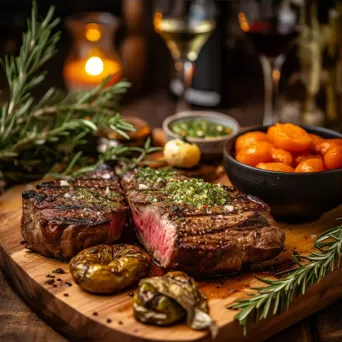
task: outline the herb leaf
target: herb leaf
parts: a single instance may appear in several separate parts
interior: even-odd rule
[[[268,286],[255,288],[259,294],[248,299],[240,300],[226,307],[229,309],[240,309],[235,318],[243,328],[244,335],[247,335],[247,326],[248,320],[251,315],[259,313],[257,319],[261,320],[266,318],[271,314],[278,314],[284,310],[288,310],[290,302],[297,296],[306,292],[307,288],[323,279],[329,271],[333,271],[337,267],[339,267],[339,263],[342,252],[342,224],[321,234],[315,241],[313,247],[318,251],[312,252],[308,255],[297,255],[293,257],[299,267],[285,272],[286,276],[278,280],[273,280],[255,277]],[[303,264],[302,260],[306,261]]]
[[[31,93],[36,86],[42,83],[47,74],[41,67],[56,54],[56,45],[60,37],[60,32],[53,33],[60,19],[54,17],[54,10],[52,6],[43,20],[38,20],[37,2],[33,1],[31,17],[28,21],[28,30],[23,35],[22,45],[18,56],[6,56],[1,62],[6,75],[9,87],[9,101],[2,105],[0,111],[0,187],[39,178],[45,175],[55,163],[64,163],[67,159],[71,161],[66,173],[81,160],[79,148],[86,143],[87,137],[103,127],[109,127],[128,139],[127,132],[134,131],[134,127],[125,121],[118,112],[118,98],[129,88],[129,83],[122,81],[110,86],[111,76],[107,77],[102,83],[89,91],[66,95],[61,90],[49,88],[38,102]]]

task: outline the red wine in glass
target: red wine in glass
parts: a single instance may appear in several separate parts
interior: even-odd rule
[[[288,48],[290,43],[295,39],[298,34],[298,32],[296,28],[282,32],[278,30],[276,25],[271,22],[265,21],[256,21],[248,24],[249,28],[245,32],[253,43],[258,51],[260,53],[270,58],[274,58],[286,52]]]
[[[275,98],[277,93],[280,76],[280,71],[290,44],[294,40],[298,33],[298,9],[294,10],[288,0],[240,0],[238,18],[241,30],[245,32],[260,54],[260,60],[264,74],[265,94],[265,107],[263,123],[266,125],[271,124],[278,120],[278,116],[274,111]]]

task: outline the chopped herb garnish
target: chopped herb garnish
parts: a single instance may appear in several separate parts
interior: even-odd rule
[[[163,187],[158,194],[167,196],[167,200],[179,204],[186,204],[193,207],[199,207],[220,205],[224,205],[230,202],[229,194],[224,187],[216,184],[211,184],[206,182],[201,179],[183,179],[175,176],[178,174],[171,168],[159,169],[146,168],[139,169],[135,175],[135,179],[139,182],[152,184],[159,183]],[[150,202],[158,202],[158,198],[153,197]]]
[[[140,168],[136,174],[135,173],[135,177],[138,181],[152,183],[156,183],[154,182],[160,183],[173,176],[176,174],[174,170],[170,167],[161,169],[155,169],[147,167],[143,168]]]
[[[120,199],[121,196],[116,192],[108,190],[107,194],[106,192],[106,197],[101,197],[103,196],[93,194],[92,192],[84,188],[76,188],[75,191],[79,197],[83,199],[88,203],[90,204],[106,206],[112,209],[117,209],[118,205],[118,203],[112,200]]]
[[[208,206],[223,205],[227,204],[230,200],[228,192],[222,187],[220,185],[207,183],[200,179],[188,179],[190,180],[175,181],[168,183],[164,190],[172,202],[183,204],[187,204],[191,206],[198,207]]]

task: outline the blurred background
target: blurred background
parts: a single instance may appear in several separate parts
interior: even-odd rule
[[[296,33],[288,42],[279,31],[260,45],[259,37],[251,34],[254,29],[263,31],[263,26],[250,25],[246,28],[249,18],[247,13],[252,12],[257,1],[250,0],[241,5],[242,1],[215,1],[215,26],[200,50],[191,70],[192,76],[185,99],[191,109],[211,109],[229,114],[237,118],[242,126],[262,123],[265,108],[264,71],[260,53],[267,55],[270,51],[262,51],[262,47],[270,47],[272,53],[277,49],[281,49],[281,68],[273,65],[272,79],[280,86],[275,103],[277,114],[281,120],[308,123],[341,129],[341,80],[342,76],[341,65],[341,28],[338,24],[340,15],[340,0],[289,0],[284,3],[298,16],[296,23]],[[183,86],[175,70],[175,62],[162,36],[156,33],[156,1],[142,0],[117,0],[113,1],[99,0],[37,0],[39,11],[43,15],[52,4],[56,7],[56,14],[62,18],[59,28],[62,32],[58,53],[48,64],[49,76],[41,89],[52,86],[68,89],[83,88],[100,81],[101,71],[116,72],[113,82],[124,77],[133,84],[123,100],[123,113],[145,119],[154,127],[160,127],[164,118],[175,113],[177,96],[181,96]],[[16,54],[20,46],[22,33],[26,28],[26,20],[30,13],[32,2],[28,0],[2,0],[0,16],[0,55]],[[82,54],[87,47],[87,41],[96,42],[100,40],[98,30],[103,40],[94,48],[100,50],[104,57],[99,67],[95,59],[83,70],[77,70],[77,60],[83,58]],[[6,81],[1,73],[0,88],[6,89]],[[99,17],[99,11],[112,14]],[[276,56],[271,56],[273,63],[280,53],[275,52]],[[304,5],[305,13],[300,11]]]

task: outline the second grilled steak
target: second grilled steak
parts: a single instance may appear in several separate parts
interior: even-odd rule
[[[89,174],[84,177],[67,181],[58,181],[42,183],[37,186],[37,191],[26,191],[22,193],[23,203],[23,210],[21,228],[21,233],[27,244],[27,248],[34,250],[45,256],[57,258],[63,260],[67,260],[74,256],[83,249],[98,244],[112,244],[120,238],[128,210],[119,182],[112,170],[100,170]]]
[[[240,270],[243,264],[267,260],[278,254],[283,248],[285,236],[283,231],[279,228],[270,214],[270,210],[267,205],[258,199],[241,193],[229,187],[209,184],[200,180],[190,179],[176,174],[170,170],[156,170],[145,168],[126,173],[123,178],[122,184],[131,209],[137,233],[141,241],[146,248],[165,269],[179,269],[193,274],[208,275],[236,272]]]

